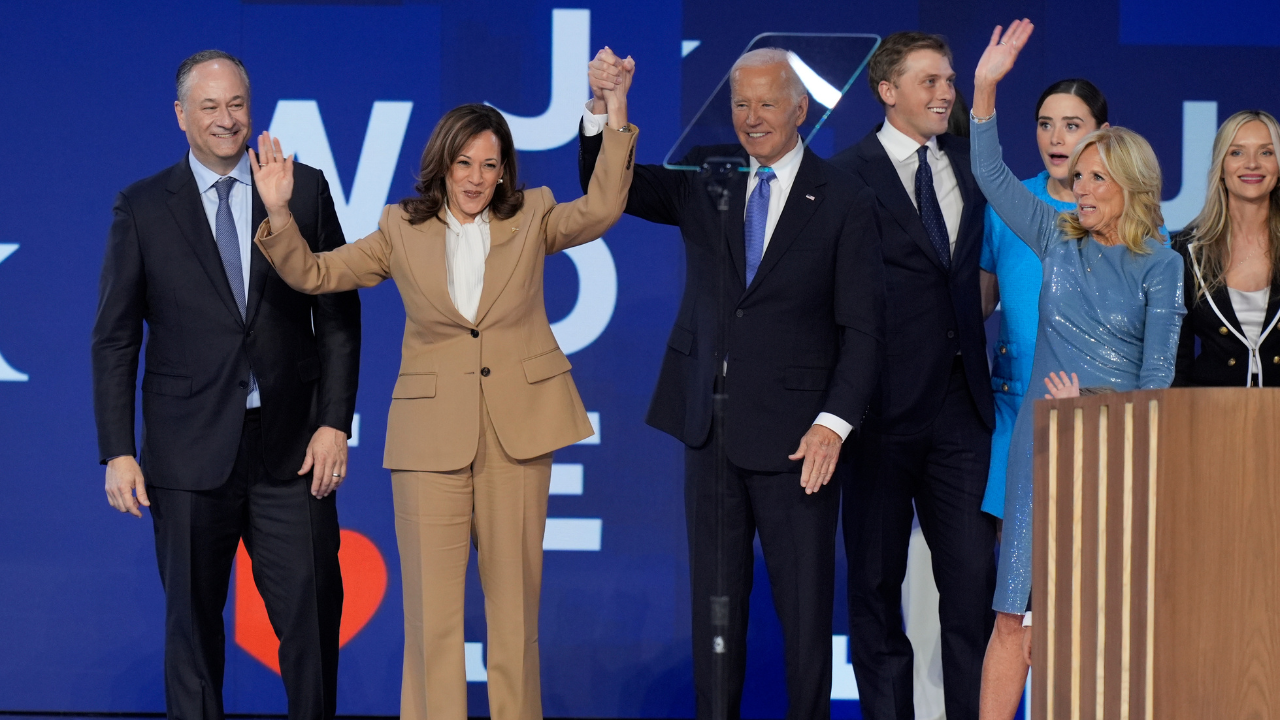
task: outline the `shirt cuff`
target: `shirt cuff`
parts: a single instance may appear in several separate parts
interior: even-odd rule
[[[1022,625],[1024,628],[1028,627],[1032,627],[1032,611],[1028,610],[1023,617]]]
[[[585,105],[584,113],[582,117],[583,131],[584,136],[590,137],[601,134],[607,125],[608,116],[607,113],[598,115],[591,112],[593,106],[594,100],[588,100]]]
[[[846,441],[853,428],[852,425],[837,416],[830,413],[822,412],[818,416],[814,424],[826,427],[839,435],[842,442]]]

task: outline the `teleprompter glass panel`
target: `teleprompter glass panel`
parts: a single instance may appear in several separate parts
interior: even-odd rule
[[[814,136],[863,70],[880,42],[880,36],[872,34],[831,33],[765,33],[755,37],[742,52],[771,47],[787,50],[789,62],[809,92],[809,110],[805,121],[800,127],[801,140],[806,143]],[[738,143],[733,124],[728,70],[737,58],[725,58],[725,76],[664,158],[664,166],[672,169],[702,171],[702,166],[688,164],[686,158],[695,147]],[[746,171],[748,162],[744,152],[737,169]]]

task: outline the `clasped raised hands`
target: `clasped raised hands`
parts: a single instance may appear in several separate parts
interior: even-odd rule
[[[609,113],[610,117],[609,123],[611,127],[619,128],[625,125],[626,100],[635,70],[635,61],[629,56],[620,59],[608,46],[600,50],[589,64],[588,77],[593,96],[592,113],[597,114]],[[621,123],[615,124],[615,119],[620,119]]]

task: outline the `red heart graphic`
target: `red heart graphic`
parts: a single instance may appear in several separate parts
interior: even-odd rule
[[[344,645],[363,629],[376,612],[384,597],[387,583],[387,571],[384,558],[374,543],[367,537],[353,530],[342,529],[339,557],[344,590],[344,598],[339,637],[340,646]],[[251,560],[242,541],[237,552],[235,573],[234,636],[237,645],[279,675],[278,641],[253,578]]]

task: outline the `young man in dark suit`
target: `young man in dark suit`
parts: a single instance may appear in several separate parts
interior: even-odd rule
[[[832,603],[834,590],[834,543],[839,505],[837,486],[823,487],[832,476],[844,439],[860,424],[876,379],[883,334],[883,272],[873,193],[855,178],[839,171],[805,148],[797,133],[807,111],[808,93],[789,65],[785,51],[767,48],[742,55],[731,72],[733,121],[740,145],[697,148],[688,160],[693,165],[715,156],[739,157],[751,172],[732,171],[724,180],[728,209],[720,213],[703,176],[649,165],[636,165],[625,212],[648,220],[681,227],[686,253],[687,282],[646,421],[685,443],[685,497],[692,580],[694,673],[698,719],[712,716],[714,647],[710,597],[728,596],[728,622],[724,638],[728,718],[738,718],[744,675],[748,600],[752,584],[753,540],[758,531],[785,641],[789,719],[828,720],[830,713]],[[600,117],[588,112],[583,121],[580,172],[585,187],[601,145]],[[591,82],[596,95],[630,66],[605,49],[592,64]],[[723,590],[717,589],[716,494],[724,507]],[[717,391],[728,395],[720,415],[714,410]],[[725,459],[717,453],[723,432]]]
[[[251,131],[249,81],[241,61],[221,51],[205,51],[185,60],[178,70],[175,110],[191,148],[179,163],[119,193],[104,260],[92,348],[96,422],[109,502],[115,509],[141,517],[140,505],[151,507],[161,579],[166,594],[165,691],[168,717],[221,719],[225,640],[222,617],[233,559],[242,538],[252,559],[255,580],[280,643],[280,666],[292,720],[332,718],[336,708],[338,637],[343,595],[338,559],[339,533],[334,490],[343,480],[358,377],[360,306],[355,292],[313,298],[286,287],[251,241],[266,212],[253,185],[246,148]],[[297,164],[291,212],[314,250],[335,249],[345,242],[324,177],[319,171]],[[144,434],[140,465],[135,459],[134,403],[144,322],[149,330],[142,390]]]
[[[986,353],[978,268],[985,202],[971,174],[968,141],[945,133],[955,94],[950,48],[940,36],[905,31],[887,37],[867,64],[871,89],[886,111],[885,123],[831,160],[875,189],[882,226],[887,289],[885,363],[865,426],[853,450],[853,472],[844,489],[844,529],[849,568],[850,644],[863,715],[872,720],[913,719],[912,648],[902,626],[901,595],[914,510],[932,554],[934,577],[939,590],[945,708],[949,720],[977,719],[982,660],[993,622],[995,524],[980,509],[987,476],[994,411]]]

